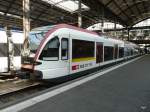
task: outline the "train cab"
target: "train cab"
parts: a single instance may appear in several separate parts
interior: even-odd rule
[[[33,71],[34,75],[35,75],[43,79],[61,77],[59,76],[68,75],[69,73],[69,33],[64,33],[61,31],[62,33],[59,33],[59,31],[51,31],[52,28],[56,26],[45,26],[47,27],[42,27],[34,29],[30,32],[29,38],[30,44],[29,42],[30,53],[29,58],[28,56],[22,65],[22,69],[31,70]],[[66,29],[62,29],[60,30],[65,30]],[[27,61],[28,59],[28,63]]]

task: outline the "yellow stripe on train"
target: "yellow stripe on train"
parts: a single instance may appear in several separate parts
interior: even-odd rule
[[[94,57],[88,57],[86,58],[80,58],[72,59],[72,62],[78,62],[85,61],[96,60],[96,58]]]

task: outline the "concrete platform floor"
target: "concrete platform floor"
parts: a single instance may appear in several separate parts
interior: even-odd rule
[[[132,63],[130,63],[117,69],[103,75],[99,77],[81,85],[67,91],[48,99],[23,110],[20,112],[150,112],[150,55],[146,55]]]

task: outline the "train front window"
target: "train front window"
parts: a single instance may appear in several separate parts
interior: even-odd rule
[[[41,55],[40,56],[40,60],[50,61],[54,61],[59,59],[59,50],[60,42],[59,44],[59,39],[57,36],[55,37],[48,42],[42,51]]]
[[[30,51],[34,53],[35,53],[41,42],[44,36],[44,33],[33,33],[32,35],[32,33],[29,35],[30,39],[29,37],[30,45],[29,43],[30,47]]]
[[[35,53],[37,50],[41,42],[45,37],[46,33],[54,27],[56,25],[51,25],[53,26],[48,26],[40,27],[33,29],[29,34],[29,43],[30,51],[33,53]]]

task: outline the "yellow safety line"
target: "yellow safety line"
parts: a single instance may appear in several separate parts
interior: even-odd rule
[[[72,62],[77,62],[86,61],[95,60],[95,57],[89,57],[85,58],[80,58],[72,59]]]

